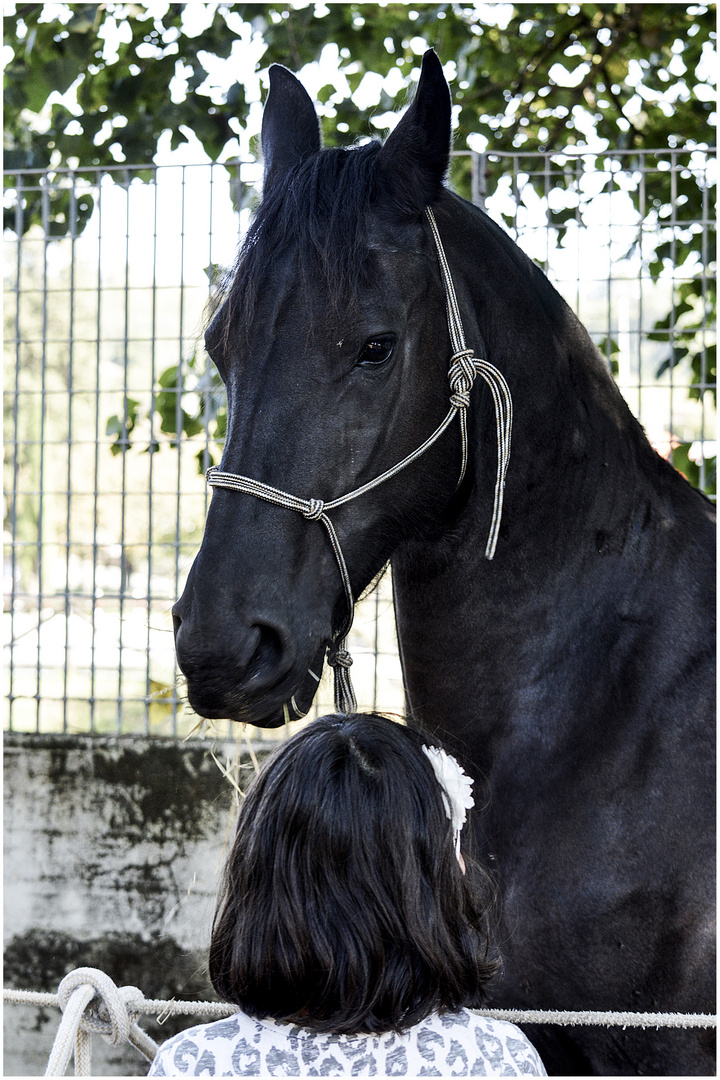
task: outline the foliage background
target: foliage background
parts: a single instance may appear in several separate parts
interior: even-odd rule
[[[714,8],[705,4],[298,4],[18,4],[6,20],[6,42],[13,54],[6,70],[6,168],[62,164],[93,165],[152,162],[164,130],[175,146],[193,135],[211,160],[218,160],[245,129],[257,131],[257,78],[275,61],[298,71],[335,47],[337,76],[319,89],[327,140],[348,142],[375,132],[388,111],[399,109],[417,72],[419,54],[431,45],[441,55],[453,92],[459,143],[473,133],[497,149],[551,150],[586,144],[590,133],[614,150],[705,145],[712,141]],[[359,111],[352,97],[370,74],[376,100]],[[232,82],[218,74],[217,58],[234,62]]]
[[[6,168],[135,164],[156,160],[159,146],[192,142],[211,160],[231,160],[255,151],[260,119],[259,99],[270,63],[280,62],[298,71],[312,64],[331,75],[315,88],[327,144],[365,139],[392,125],[418,73],[418,57],[430,45],[438,50],[453,91],[457,148],[533,151],[581,147],[618,150],[707,147],[713,142],[715,10],[708,4],[338,4],[18,4],[6,19],[5,152]],[[656,326],[659,341],[676,329],[662,371],[691,358],[695,397],[715,381],[716,349],[699,346],[699,334],[715,318],[716,300],[698,233],[658,248],[650,271],[657,277],[671,255],[678,265],[695,257],[699,274],[679,288],[672,310]],[[651,205],[667,216],[673,197],[683,199],[687,216],[701,217],[703,193],[690,177],[673,194],[660,176],[650,194]],[[52,200],[50,234],[62,235],[69,223],[67,195]],[[468,163],[458,162],[452,179],[457,190],[469,195]],[[43,216],[40,195],[24,211],[24,229]],[[77,228],[91,216],[94,200],[88,195],[75,212]],[[562,229],[573,209],[551,211],[550,224]],[[173,372],[165,372],[162,389],[176,392]],[[251,200],[254,192],[238,188],[238,203]],[[497,170],[488,174],[488,195],[500,177]],[[115,419],[118,436],[134,420]],[[185,432],[203,417],[185,417]],[[12,209],[7,209],[6,224],[12,227]],[[173,423],[167,408],[162,422]]]

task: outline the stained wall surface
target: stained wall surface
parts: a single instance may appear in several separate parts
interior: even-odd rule
[[[4,895],[5,987],[54,992],[65,973],[79,966],[99,967],[119,985],[137,985],[148,998],[214,999],[207,976],[206,954],[225,844],[233,833],[232,787],[210,755],[223,753],[209,742],[60,735],[52,736],[6,734],[4,750]],[[7,1005],[5,1009],[4,1076],[43,1075],[61,1014],[53,1008]],[[148,1065],[132,1047],[114,1048],[93,1037],[93,1075],[145,1075]],[[199,1020],[189,1016],[159,1026],[149,1017],[140,1023],[158,1041]],[[253,764],[241,760],[241,776],[250,777]]]

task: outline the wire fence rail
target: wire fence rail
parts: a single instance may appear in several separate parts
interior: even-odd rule
[[[29,170],[5,175],[5,361],[6,501],[4,582],[5,728],[15,731],[187,736],[199,721],[186,705],[174,653],[171,612],[200,541],[208,503],[203,471],[219,460],[224,430],[223,389],[200,343],[208,293],[220,268],[231,265],[238,239],[247,227],[261,172],[255,161],[224,164]],[[714,152],[661,150],[641,153],[454,154],[452,170],[454,185],[503,223],[524,250],[540,263],[587,327],[652,442],[697,484],[713,495],[715,458],[713,223]],[[350,644],[360,707],[402,711],[403,693],[388,578],[359,607]],[[330,681],[321,684],[313,714],[333,707]]]

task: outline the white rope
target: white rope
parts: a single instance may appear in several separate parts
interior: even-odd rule
[[[509,462],[512,425],[512,399],[508,384],[500,371],[486,360],[476,358],[473,350],[467,348],[462,320],[450,270],[433,211],[429,206],[426,211],[435,242],[445,292],[448,323],[453,350],[453,364],[448,374],[453,392],[450,401],[459,412],[462,447],[462,462],[459,484],[464,477],[468,459],[467,409],[470,404],[470,393],[476,373],[481,375],[491,389],[496,413],[497,467],[492,521],[485,554],[488,561],[494,557],[502,512],[505,479]]]
[[[238,1006],[221,1002],[203,1002],[179,1000],[150,999],[142,997],[142,1001],[132,1001],[133,1008],[139,1008],[142,1014],[156,1015],[157,1020],[170,1015],[205,1015],[217,1018],[223,1018],[231,1015],[238,1011]],[[57,993],[10,989],[3,989],[3,999],[5,1003],[31,1005],[39,1007],[61,1007]]]
[[[467,410],[470,405],[470,392],[477,374],[487,383],[492,394],[496,420],[497,464],[492,517],[485,553],[487,559],[492,560],[495,553],[502,514],[505,480],[509,462],[512,425],[512,399],[509,387],[502,373],[486,360],[475,357],[473,350],[467,348],[462,320],[451,274],[433,211],[428,207],[426,213],[435,242],[445,296],[448,324],[453,352],[448,373],[451,391],[449,411],[439,426],[421,445],[399,462],[372,480],[346,494],[328,502],[317,499],[304,499],[249,477],[224,471],[214,466],[206,471],[208,486],[221,487],[251,495],[267,502],[301,513],[306,520],[322,522],[327,531],[340,573],[347,603],[347,614],[345,626],[334,638],[328,653],[328,664],[334,668],[335,682],[334,696],[336,711],[343,713],[355,712],[357,706],[349,673],[352,658],[346,645],[354,614],[354,600],[348,571],[337,535],[327,512],[361,496],[395,476],[423,455],[441,436],[458,414],[461,434],[461,466],[457,487],[466,475],[468,460]],[[301,715],[293,699],[289,703],[296,715]]]
[[[45,1076],[64,1076],[73,1049],[75,1053],[75,1076],[91,1076],[91,1034],[99,1034],[113,1047],[129,1041],[149,1061],[154,1060],[158,1045],[136,1024],[137,1016],[146,1011],[143,993],[135,986],[127,986],[118,988],[110,977],[100,970],[92,968],[79,968],[68,974],[60,983],[57,995],[34,995],[26,991],[4,991],[4,1000],[18,1003],[53,1004],[61,1008],[63,1015],[51,1052]],[[42,1003],[32,997],[45,999]]]
[[[80,1021],[86,1007],[95,995],[95,988],[91,985],[82,985],[77,987],[63,1009],[63,1015],[53,1045],[49,1061],[44,1076],[64,1076],[71,1054],[76,1050],[76,1075],[90,1075],[77,1071],[88,1066],[85,1041],[80,1038]]]
[[[649,1028],[679,1028],[692,1029],[717,1027],[717,1017],[712,1014],[667,1012],[569,1011],[497,1009],[477,1009],[481,1015],[520,1024],[549,1024],[567,1026],[611,1026]],[[144,1014],[155,1015],[159,1023],[171,1015],[194,1015],[220,1019],[231,1016],[238,1011],[237,1006],[219,1002],[147,999],[135,987],[124,987],[117,992],[122,996],[124,991],[133,991],[129,1002],[125,1002],[125,1010],[132,1010],[131,1015]],[[78,969],[62,981],[73,980],[68,984],[73,989],[65,1009],[63,1019],[80,999],[75,997],[79,990],[92,991],[86,1001],[94,998],[98,976],[114,987],[114,983],[103,973],[94,969]],[[5,1003],[24,1004],[47,1007],[60,1007],[59,994],[7,989],[2,992]],[[94,1022],[87,1018],[84,1028],[97,1032]],[[94,982],[88,982],[88,974],[92,975]],[[107,1038],[106,1029],[99,1032]],[[134,1026],[128,1022],[129,1031]],[[46,1075],[56,1075],[47,1070]]]
[[[716,1027],[717,1017],[711,1014],[659,1013],[642,1012],[584,1011],[568,1011],[480,1009],[481,1015],[512,1022],[518,1024],[553,1024],[567,1026],[612,1026],[650,1028],[707,1028]]]

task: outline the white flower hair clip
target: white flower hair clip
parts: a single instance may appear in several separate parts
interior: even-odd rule
[[[422,749],[430,761],[442,791],[446,813],[451,822],[454,832],[455,851],[459,861],[461,857],[460,848],[461,831],[466,819],[468,810],[474,806],[474,799],[472,793],[473,781],[466,774],[455,758],[447,754],[443,749],[433,746],[423,745]]]

